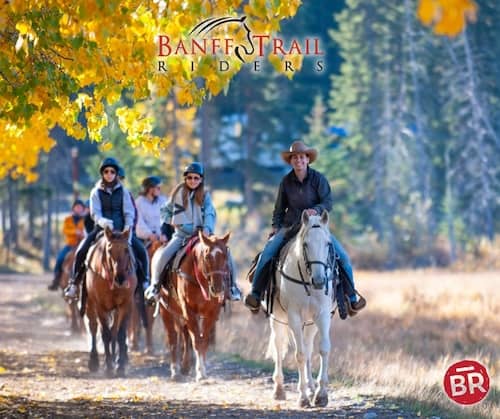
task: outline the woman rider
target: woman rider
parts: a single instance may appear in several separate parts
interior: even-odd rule
[[[323,210],[330,212],[332,208],[332,196],[330,186],[326,178],[319,172],[308,166],[316,160],[317,150],[308,147],[300,141],[294,141],[289,150],[281,153],[283,160],[292,166],[292,170],[281,180],[272,218],[272,236],[267,243],[258,261],[253,278],[251,292],[245,297],[244,304],[254,312],[259,310],[261,297],[267,286],[268,279],[263,272],[263,268],[279,251],[285,239],[286,228],[300,222],[301,214],[305,209],[309,215],[320,215]],[[336,238],[332,235],[332,242],[341,264],[347,275],[351,285],[349,295],[349,314],[354,315],[366,305],[365,298],[358,299],[355,291],[352,267],[348,255]]]
[[[202,229],[205,235],[210,235],[214,232],[216,217],[216,213],[209,193],[205,191],[203,182],[204,172],[202,164],[198,162],[193,162],[184,169],[184,181],[176,186],[167,205],[163,206],[161,210],[162,222],[172,224],[174,228],[174,233],[171,239],[165,247],[159,249],[152,258],[152,281],[150,286],[145,292],[145,298],[150,301],[158,298],[160,290],[160,277],[164,268],[186,241],[196,233],[198,229]],[[231,300],[241,300],[241,294],[234,281],[234,265],[230,252],[229,254],[231,273]]]
[[[76,252],[71,278],[68,286],[65,291],[65,298],[76,299],[78,295],[78,286],[81,281],[85,260],[88,250],[99,232],[108,227],[113,230],[122,231],[126,229],[132,230],[134,225],[135,211],[129,191],[123,186],[118,177],[120,166],[116,158],[108,157],[101,162],[99,170],[101,176],[90,193],[90,213],[95,223],[95,227],[79,245]],[[148,282],[148,256],[143,244],[131,233],[129,239],[135,255],[142,265],[138,271],[139,281]]]

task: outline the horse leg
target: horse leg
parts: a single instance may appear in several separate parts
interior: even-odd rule
[[[128,356],[127,352],[128,348],[126,343],[127,333],[128,316],[125,316],[122,321],[119,327],[117,337],[118,344],[119,348],[119,352],[117,372],[117,377],[125,377],[125,367],[128,362]]]
[[[316,321],[320,335],[319,347],[320,357],[320,368],[318,374],[318,383],[319,385],[315,393],[313,400],[314,406],[323,407],[328,404],[328,369],[329,355],[331,346],[330,341],[330,329],[331,319],[329,310],[323,310],[323,311]]]
[[[273,396],[275,400],[286,400],[286,394],[284,388],[284,379],[282,362],[287,349],[288,341],[287,330],[286,325],[276,322],[271,317],[270,322],[271,332],[269,344],[269,348],[272,354],[275,366],[273,374],[274,387]]]
[[[99,361],[97,349],[97,344],[96,339],[98,326],[96,314],[94,309],[89,302],[87,309],[87,315],[89,322],[89,329],[91,337],[91,349],[88,363],[88,367],[91,372],[97,371],[99,367]]]
[[[153,341],[153,337],[152,333],[153,331],[154,315],[154,306],[148,305],[146,306],[147,326],[145,332],[146,353],[149,355],[154,355]]]
[[[113,376],[113,360],[111,352],[111,331],[108,322],[107,313],[100,312],[98,313],[101,326],[101,332],[103,344],[105,352],[106,374],[109,378]]]
[[[137,307],[137,300],[134,296],[134,301],[132,305],[131,313],[128,330],[128,337],[131,344],[131,350],[135,351],[139,351],[139,344],[140,324],[139,313]]]
[[[165,344],[169,347],[170,353],[170,369],[171,379],[175,381],[179,379],[178,354],[178,339],[177,327],[173,318],[169,314],[166,309],[161,308],[161,313],[164,326],[166,332],[165,335]]]
[[[304,328],[304,340],[306,352],[306,369],[305,373],[306,375],[307,393],[309,398],[312,399],[313,396],[316,389],[316,384],[313,378],[312,371],[312,357],[314,342],[314,338],[317,332],[317,327],[314,325],[309,325]]]
[[[189,374],[191,367],[192,360],[193,354],[193,348],[191,340],[188,329],[187,329],[186,325],[182,325],[184,326],[180,326],[180,331],[179,335],[182,340],[182,350],[183,348],[182,358],[181,373],[185,375]]]
[[[206,378],[206,374],[202,349],[203,345],[204,336],[201,335],[201,333],[197,316],[193,314],[189,314],[187,320],[187,325],[193,346],[194,351],[195,355],[196,367],[196,381],[200,381],[205,378]]]
[[[79,314],[77,305],[75,301],[72,301],[68,303],[68,304],[71,320],[71,333],[73,334],[77,334],[81,333],[81,329],[79,321]]]
[[[289,308],[288,314],[289,326],[291,328],[295,343],[295,356],[297,364],[299,378],[298,383],[298,389],[299,393],[298,404],[300,408],[310,407],[310,402],[307,396],[306,371],[306,361],[304,340],[302,330],[302,319],[298,313],[293,312],[293,314]]]

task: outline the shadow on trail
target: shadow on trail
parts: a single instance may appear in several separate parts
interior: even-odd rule
[[[374,403],[371,409],[352,407],[348,412],[344,409],[332,410],[318,409],[294,410],[243,408],[237,404],[227,405],[171,400],[160,401],[122,400],[102,400],[98,401],[83,399],[82,398],[64,402],[31,400],[23,397],[3,397],[0,406],[0,416],[4,418],[49,417],[58,417],[79,418],[90,417],[94,418],[127,417],[174,417],[205,418],[209,417],[226,418],[298,418],[310,417],[333,418],[362,418],[371,410],[377,411],[377,416],[385,418],[416,418],[416,415],[402,414],[396,410],[387,409],[383,400],[380,404]]]

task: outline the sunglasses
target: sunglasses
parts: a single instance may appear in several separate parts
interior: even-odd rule
[[[116,174],[116,171],[112,169],[104,169],[103,172],[105,174]]]
[[[192,180],[199,181],[201,180],[201,177],[197,176],[186,176],[187,181],[188,180]]]

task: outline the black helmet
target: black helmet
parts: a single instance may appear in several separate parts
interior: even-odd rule
[[[161,178],[158,176],[150,176],[143,179],[142,184],[142,186],[145,192],[148,191],[149,188],[152,188],[157,186],[161,184],[162,182]]]
[[[104,168],[108,167],[112,167],[118,172],[120,168],[120,166],[118,162],[115,158],[111,157],[106,157],[101,163],[99,169],[99,171],[102,175]]]
[[[203,165],[199,162],[193,162],[191,163],[185,167],[184,171],[183,176],[185,176],[189,173],[194,173],[198,174],[203,177],[204,175],[204,170]]]
[[[73,203],[71,208],[73,209],[75,206],[80,205],[85,208],[86,207],[87,207],[83,201],[79,199],[76,199]]]
[[[118,177],[121,178],[125,178],[126,176],[124,168],[120,166],[118,169],[117,174]]]

